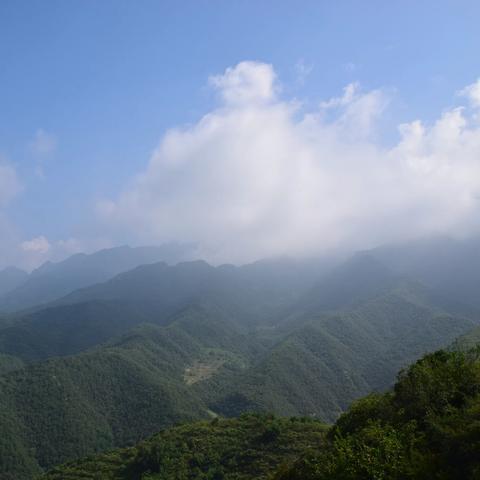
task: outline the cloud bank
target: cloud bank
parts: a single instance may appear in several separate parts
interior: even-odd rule
[[[193,125],[167,131],[146,167],[117,199],[101,201],[98,207],[99,214],[109,227],[143,243],[177,241],[198,243],[201,255],[212,261],[249,261],[260,257],[285,254],[314,254],[337,248],[364,248],[387,242],[434,234],[466,235],[478,231],[480,226],[480,123],[478,119],[480,80],[460,92],[470,100],[470,108],[458,107],[446,109],[432,125],[424,125],[419,119],[399,126],[399,141],[386,148],[377,137],[383,113],[388,106],[389,96],[384,90],[362,92],[357,84],[348,85],[341,96],[324,101],[313,111],[305,112],[298,101],[284,99],[273,66],[263,63],[243,62],[210,79],[209,83],[218,93],[219,105]]]
[[[51,246],[48,240],[45,236],[40,236],[29,240],[25,241],[21,243],[21,248],[26,252],[33,252],[41,254],[45,254],[49,252],[51,248]]]

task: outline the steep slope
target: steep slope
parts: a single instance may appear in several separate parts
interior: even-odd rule
[[[248,410],[263,411],[270,411],[283,415],[306,415],[319,418],[326,422],[333,419],[348,405],[350,401],[368,390],[368,384],[358,373],[355,367],[355,358],[352,351],[336,339],[311,327],[302,327],[277,344],[257,363],[245,371],[241,371],[234,377],[225,381],[223,390],[213,398],[207,396],[206,400],[211,409],[223,415],[234,416]],[[205,385],[209,392],[216,391],[210,386]]]
[[[335,257],[323,257],[319,258],[299,259],[284,258],[266,259],[238,267],[238,274],[247,285],[252,289],[262,293],[264,300],[259,306],[264,309],[269,298],[274,302],[270,313],[262,318],[262,324],[276,324],[285,311],[302,299],[320,279],[326,276],[337,266],[341,264],[341,260]]]
[[[0,352],[20,358],[27,363],[46,359],[50,357],[72,355],[109,340],[115,336],[123,333],[134,326],[149,320],[150,316],[143,314],[142,309],[124,302],[93,301],[77,304],[46,308],[23,316],[0,330]]]
[[[141,266],[121,274],[106,282],[76,291],[59,300],[32,311],[12,315],[0,323],[0,353],[15,356],[27,362],[42,360],[54,356],[71,355],[105,342],[114,337],[141,323],[167,325],[178,312],[190,306],[204,304],[215,305],[227,315],[230,321],[244,328],[254,328],[257,324],[272,323],[277,320],[284,308],[304,294],[325,267],[325,262],[310,262],[285,259],[278,259],[259,262],[241,267],[224,265],[216,268],[204,262],[185,262],[171,267],[163,262]]]
[[[332,421],[355,399],[373,389],[383,390],[392,384],[396,371],[426,352],[448,344],[474,327],[478,320],[447,312],[434,303],[435,297],[429,288],[392,273],[375,259],[361,254],[328,275],[303,296],[301,283],[291,278],[271,288],[273,274],[256,265],[253,273],[231,266],[213,267],[203,262],[188,262],[172,267],[162,263],[138,267],[101,284],[77,291],[46,309],[36,311],[0,330],[0,343],[10,356],[3,357],[5,374],[0,376],[0,427],[5,434],[0,442],[0,465],[15,478],[31,478],[32,473],[61,461],[141,439],[157,429],[187,418],[200,418],[216,414],[234,416],[247,411],[270,411],[283,415],[306,415]],[[104,344],[79,355],[51,359],[22,368],[18,360],[35,361],[48,357],[78,352],[99,342]],[[281,291],[289,283],[300,287],[294,293],[294,307],[285,309]],[[274,313],[283,311],[276,324],[272,323]],[[132,330],[118,338],[110,338],[133,326]],[[157,325],[137,325],[145,320]]]
[[[365,301],[389,291],[398,284],[401,278],[383,264],[367,253],[358,253],[334,269],[318,281],[308,293],[295,306],[297,315],[301,312],[308,312],[331,311],[355,307]]]
[[[260,362],[246,371],[240,373],[230,382],[226,379],[223,391],[216,398],[206,397],[207,402],[213,410],[226,415],[235,415],[246,409],[270,411],[286,415],[315,415],[326,421],[332,421],[356,398],[373,390],[383,390],[391,385],[397,371],[427,352],[449,345],[455,338],[470,330],[476,323],[471,319],[452,316],[429,304],[423,288],[417,283],[401,283],[389,292],[367,301],[353,309],[335,313],[295,316],[280,328],[285,334]]]
[[[406,275],[416,279],[433,288],[446,298],[475,307],[480,309],[480,237],[473,237],[461,240],[440,237],[426,239],[405,244],[380,247],[369,252],[373,256],[395,272],[401,275]]]
[[[465,351],[475,347],[480,344],[480,327],[476,327],[465,334],[459,337],[452,343],[451,348],[455,350],[461,350]]]
[[[131,302],[140,303],[147,308],[151,307],[163,315],[168,315],[189,303],[204,301],[220,304],[229,309],[232,315],[238,320],[250,324],[255,324],[276,316],[288,305],[291,298],[296,299],[313,283],[316,270],[305,266],[303,271],[310,271],[296,281],[297,285],[293,288],[292,276],[299,276],[294,261],[290,267],[283,268],[284,275],[282,280],[270,281],[272,266],[267,263],[263,266],[251,267],[236,267],[229,265],[214,267],[203,261],[182,262],[172,267],[164,263],[145,265],[119,275],[107,282],[76,291],[62,299],[58,303],[75,303],[94,300],[127,300]]]
[[[16,356],[30,362],[54,356],[74,354],[98,344],[102,343],[140,323],[168,324],[177,312],[191,305],[206,304],[215,305],[228,314],[229,319],[238,325],[252,326],[278,318],[279,314],[292,299],[296,299],[311,286],[319,270],[318,264],[302,264],[297,261],[277,261],[261,262],[240,268],[229,266],[213,267],[204,262],[187,262],[172,266],[162,263],[141,266],[121,274],[106,282],[76,291],[56,302],[22,315],[13,316],[0,327],[0,352]]]
[[[144,302],[162,305],[165,311],[172,311],[182,305],[189,299],[194,300],[205,294],[219,289],[220,295],[225,287],[225,281],[231,279],[235,281],[234,269],[218,269],[202,261],[180,263],[174,266],[170,266],[163,262],[150,265],[143,265],[119,275],[104,283],[97,284],[74,292],[63,298],[57,304],[70,304],[93,300],[128,300],[133,302]]]
[[[109,345],[76,356],[49,360],[19,369],[0,377],[0,428],[2,432],[0,443],[0,478],[28,479],[45,468],[72,458],[118,446],[131,444],[162,428],[185,420],[210,416],[207,408],[187,385],[184,378],[186,369],[199,359],[206,357],[213,350],[217,357],[224,353],[224,369],[251,351],[253,345],[220,319],[210,320],[211,312],[189,309],[181,314],[169,327],[141,326]]]
[[[61,297],[77,289],[100,282],[104,281],[122,272],[134,268],[139,265],[163,261],[177,262],[185,252],[179,247],[171,245],[161,247],[141,247],[133,248],[125,246],[102,250],[89,255],[83,254],[74,255],[59,263],[47,262],[35,271],[16,288],[5,293],[0,299],[0,310],[9,311],[19,310],[46,303]]]

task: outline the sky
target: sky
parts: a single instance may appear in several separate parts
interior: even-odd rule
[[[31,270],[46,260],[58,260],[74,253],[123,244],[137,245],[182,242],[197,245],[195,254],[213,262],[244,262],[267,256],[322,253],[338,248],[357,249],[429,235],[472,235],[480,229],[480,3],[476,1],[242,1],[3,0],[0,4],[0,266],[15,265]]]

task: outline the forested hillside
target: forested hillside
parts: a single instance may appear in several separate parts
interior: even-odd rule
[[[475,327],[475,328],[466,333],[467,334],[462,335],[455,340],[451,346],[452,349],[461,350],[465,351],[470,349],[474,347],[480,343],[480,327]]]
[[[480,470],[480,348],[465,352],[455,351],[449,352],[441,351],[428,355],[407,370],[401,372],[393,390],[384,394],[372,394],[356,402],[336,423],[328,433],[328,439],[323,448],[307,453],[289,467],[284,467],[275,475],[275,480],[368,480],[373,478],[422,480],[436,478],[474,480],[479,478]]]
[[[356,402],[327,432],[321,423],[303,418],[280,419],[268,416],[245,415],[236,420],[213,420],[185,425],[164,431],[132,448],[114,451],[57,467],[41,478],[48,480],[78,480],[82,479],[131,480],[146,478],[158,480],[220,479],[231,480],[267,478],[278,480],[367,480],[376,479],[393,480],[402,479],[421,480],[433,478],[475,480],[480,472],[480,354],[479,348],[465,353],[440,351],[428,355],[400,374],[392,390],[383,394],[372,394]]]
[[[428,352],[451,344],[455,339],[472,331],[479,323],[475,308],[454,299],[439,302],[435,289],[393,271],[369,254],[358,254],[333,270],[321,262],[301,262],[282,259],[259,262],[242,267],[225,266],[213,267],[204,262],[187,262],[172,266],[162,263],[141,266],[101,283],[77,291],[47,305],[7,317],[0,327],[0,422],[3,435],[0,444],[0,474],[3,478],[28,479],[55,464],[115,447],[128,446],[165,427],[184,421],[217,417],[234,417],[250,411],[314,418],[322,422],[334,422],[356,398],[391,387],[397,371]]]
[[[143,314],[142,310],[124,302],[90,301],[78,304],[46,308],[23,315],[0,330],[0,351],[28,362],[43,360],[51,357],[75,354],[106,341],[151,318]]]
[[[277,322],[286,306],[300,298],[304,291],[309,289],[324,267],[314,262],[306,263],[281,260],[260,262],[239,268],[231,266],[212,267],[205,262],[185,262],[172,267],[163,262],[150,265],[145,265],[117,276],[113,279],[75,292],[61,299],[27,313],[11,315],[0,330],[0,352],[14,356],[28,362],[41,360],[49,357],[74,354],[104,342],[143,322],[167,326],[179,311],[191,305],[206,303],[217,305],[225,312],[231,322],[242,328],[253,328],[258,324]]]
[[[135,447],[111,452],[56,468],[42,478],[46,480],[72,480],[101,478],[107,480],[131,480],[147,478],[167,480],[176,479],[234,479],[238,480],[259,479],[268,479],[275,470],[282,464],[294,461],[298,456],[312,448],[319,449],[324,442],[327,427],[320,422],[305,418],[276,418],[270,415],[246,414],[237,419],[216,419],[184,425],[164,431]]]
[[[29,478],[41,469],[78,456],[118,446],[131,444],[166,426],[194,418],[206,418],[210,416],[206,405],[192,391],[185,380],[186,368],[204,357],[221,358],[225,369],[237,367],[237,363],[247,362],[248,355],[254,355],[252,342],[247,342],[219,320],[211,320],[200,311],[185,311],[168,327],[142,326],[104,347],[74,356],[49,360],[16,370],[0,377],[2,414],[0,418],[2,434],[0,445],[0,464],[2,474],[16,478]]]
[[[390,292],[372,299],[353,309],[334,313],[304,314],[295,320],[291,318],[274,332],[279,338],[268,352],[250,369],[223,381],[228,393],[218,402],[213,402],[212,409],[228,415],[238,413],[238,403],[245,404],[244,408],[253,408],[285,415],[313,415],[327,421],[332,421],[356,398],[373,390],[381,390],[390,387],[397,371],[425,353],[449,344],[458,336],[467,331],[475,324],[474,320],[452,316],[425,303],[422,289],[418,292],[416,284],[400,284]]]

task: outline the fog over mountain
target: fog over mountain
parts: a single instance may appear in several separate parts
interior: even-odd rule
[[[478,122],[480,80],[460,91],[456,105],[448,107],[431,123],[415,119],[398,127],[399,139],[389,145],[379,135],[381,124],[393,94],[388,89],[364,90],[357,82],[347,85],[340,96],[326,100],[313,110],[303,108],[301,101],[281,94],[281,83],[272,64],[244,61],[209,79],[209,83],[218,93],[219,105],[193,125],[173,129],[167,132],[152,156],[147,167],[118,198],[100,203],[98,208],[105,221],[135,232],[134,238],[164,241],[179,239],[200,243],[204,258],[225,261],[244,261],[274,254],[310,254],[338,248],[358,249],[435,234],[468,235],[480,228],[480,129]]]
[[[107,280],[118,274],[142,265],[160,262],[176,263],[190,256],[190,247],[178,245],[165,245],[158,247],[139,247],[133,248],[125,246],[108,249],[104,249],[89,255],[79,253],[59,262],[46,262],[29,274],[18,269],[8,268],[0,272],[0,311],[14,311],[44,304],[57,299],[77,289]]]
[[[470,1],[236,1],[0,0],[0,480],[480,480],[480,2]]]
[[[464,349],[476,343],[480,321],[480,271],[476,261],[480,239],[465,242],[438,238],[359,252],[348,258],[303,259],[282,258],[268,259],[241,266],[228,265],[213,266],[202,260],[174,263],[182,251],[172,247],[114,248],[88,255],[75,255],[57,264],[49,264],[22,278],[0,300],[0,405],[4,414],[0,419],[4,436],[0,446],[0,477],[27,480],[60,463],[100,451],[131,444],[175,423],[217,417],[233,417],[250,412],[270,412],[283,416],[305,416],[332,423],[360,396],[390,388],[397,372],[425,354],[439,348]],[[452,264],[469,274],[456,276]]]
[[[188,243],[196,245],[195,256],[216,263],[231,262],[240,263],[277,255],[316,255],[334,251],[351,251],[435,235],[447,235],[460,238],[480,232],[480,127],[478,123],[480,79],[465,87],[459,86],[453,105],[448,106],[432,121],[411,120],[398,126],[398,139],[386,142],[381,127],[395,93],[389,88],[363,89],[359,83],[349,83],[339,96],[325,100],[313,108],[304,106],[301,100],[282,93],[282,83],[273,65],[255,61],[244,61],[210,77],[207,83],[218,95],[218,105],[191,125],[169,128],[144,168],[135,175],[119,195],[98,201],[88,215],[96,224],[95,235],[84,229],[84,237],[51,242],[43,234],[15,246],[9,239],[9,227],[3,227],[2,264],[7,264],[9,258],[22,265],[89,249],[104,242],[108,245],[126,241],[138,244]],[[0,209],[19,193],[19,182],[12,166],[7,164],[0,168]]]

